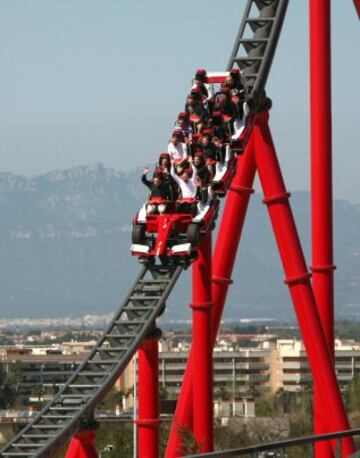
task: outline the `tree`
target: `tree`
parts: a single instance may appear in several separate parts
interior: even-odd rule
[[[0,366],[0,408],[4,409],[8,409],[12,407],[15,403],[20,384],[21,377],[20,362],[16,362],[14,363],[9,363],[4,366]]]
[[[222,385],[218,387],[217,386],[215,393],[215,398],[221,399],[222,400],[229,400],[231,397],[231,393],[229,389],[226,386]]]

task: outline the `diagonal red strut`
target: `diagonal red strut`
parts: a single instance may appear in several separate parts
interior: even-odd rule
[[[212,291],[212,300],[213,304],[212,315],[212,346],[214,346],[219,328],[228,288],[236,256],[237,249],[241,235],[255,174],[255,168],[254,155],[252,154],[253,142],[251,138],[242,157],[238,161],[236,174],[227,195],[224,211],[216,242],[213,258]],[[165,456],[171,458],[183,456],[182,449],[181,428],[192,430],[193,423],[192,410],[193,400],[192,383],[194,371],[194,353],[191,348],[188,362],[184,376],[181,391],[179,395],[177,406]]]
[[[354,0],[354,5],[356,9],[357,13],[359,17],[360,20],[360,0]]]
[[[286,277],[286,283],[289,287],[314,379],[323,386],[322,397],[328,431],[334,431],[348,429],[349,425],[337,382],[334,368],[320,320],[310,280],[311,274],[308,273],[290,206],[288,202],[289,195],[286,191],[268,125],[268,113],[261,113],[257,118],[252,136],[243,157],[239,159],[238,169],[228,196],[214,254],[213,269],[213,344],[215,343],[233,267],[245,217],[256,168],[257,167],[271,221],[276,238]],[[195,369],[191,351],[185,374],[166,453],[167,458],[182,456],[182,446],[179,427],[192,428],[192,382]],[[342,457],[349,456],[354,450],[352,439],[343,439],[342,444]]]

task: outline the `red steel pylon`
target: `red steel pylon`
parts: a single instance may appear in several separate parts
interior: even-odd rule
[[[193,333],[192,348],[196,370],[196,383],[192,383],[193,391],[193,431],[195,440],[199,447],[199,451],[204,452],[209,452],[213,450],[213,382],[212,359],[211,315],[212,303],[211,285],[212,259],[212,235],[210,231],[201,241],[198,252],[198,258],[193,264],[193,296],[191,305],[192,311]]]
[[[268,113],[263,113],[257,117],[254,129],[255,157],[260,180],[272,225],[286,277],[285,282],[289,288],[314,381],[322,389],[318,391],[321,401],[321,406],[327,430],[332,432],[345,430],[350,428],[337,380],[332,356],[323,330],[310,280],[297,231],[290,206],[288,201],[289,193],[286,192],[268,124]],[[352,438],[344,438],[342,442],[341,456],[346,457],[355,451]]]
[[[312,264],[311,269],[313,273],[312,282],[320,319],[332,358],[334,358],[334,276],[333,243],[333,224],[332,207],[333,203],[332,188],[332,118],[331,95],[331,0],[310,0],[309,4],[310,40],[310,95],[311,169],[311,204]],[[325,412],[323,408],[320,391],[322,387],[314,383],[314,427],[316,435],[328,432],[324,418]],[[333,454],[330,442],[319,441],[315,445],[315,458],[333,458]]]
[[[231,283],[231,277],[236,257],[236,253],[241,235],[254,180],[255,174],[255,164],[253,152],[253,141],[251,137],[244,153],[238,161],[236,172],[229,190],[228,189],[224,210],[224,215],[232,215],[231,219],[223,216],[220,225],[215,247],[213,258],[212,289],[212,348],[215,343],[227,294],[228,288]],[[179,396],[174,419],[170,434],[165,457],[169,458],[182,457],[182,450],[181,429],[192,430],[193,422],[193,393],[192,389],[193,383],[193,376],[196,370],[194,350],[191,349]]]
[[[96,430],[92,429],[88,429],[90,430],[81,431],[75,434],[72,438],[67,449],[66,453],[65,458],[98,458],[98,455],[94,445],[95,437],[96,439]]]
[[[159,428],[160,424],[159,413],[159,379],[158,375],[159,367],[158,336],[154,335],[144,340],[141,345],[138,352],[138,417],[137,421],[138,431],[138,455],[142,458],[159,458]]]
[[[327,429],[334,431],[348,429],[349,425],[341,397],[331,356],[319,317],[310,279],[311,275],[307,270],[291,209],[288,200],[289,195],[286,191],[268,125],[268,112],[257,115],[251,142],[243,156],[239,161],[239,171],[244,172],[244,164],[249,165],[248,181],[245,185],[234,182],[233,186],[238,186],[237,192],[247,195],[242,206],[236,206],[242,211],[240,221],[229,211],[230,205],[226,204],[222,223],[218,238],[219,245],[224,242],[220,237],[226,233],[231,236],[236,231],[233,243],[227,243],[227,249],[232,248],[232,251],[216,251],[214,258],[214,275],[215,285],[221,285],[218,296],[213,292],[214,311],[213,318],[213,331],[217,331],[221,316],[223,305],[220,300],[225,298],[230,278],[226,274],[226,270],[231,273],[246,211],[249,192],[252,186],[256,165],[259,175],[274,232],[286,276],[285,281],[289,288],[310,364],[314,378],[323,388],[321,393],[323,409],[326,413]],[[179,425],[191,426],[191,392],[190,388],[195,372],[194,357],[191,352],[183,383],[184,392],[188,397],[180,393],[174,426],[171,432],[166,457],[171,458],[180,456],[181,440],[178,433]],[[342,456],[347,456],[354,451],[353,439],[342,439]],[[215,271],[222,263],[227,264],[224,274],[216,278]],[[239,222],[240,228],[238,233],[235,228]],[[213,335],[213,344],[217,335]]]

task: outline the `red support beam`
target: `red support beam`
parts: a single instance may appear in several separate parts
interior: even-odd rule
[[[251,137],[243,155],[238,159],[237,170],[227,195],[223,214],[216,242],[213,258],[212,291],[212,300],[213,304],[212,315],[212,348],[215,343],[229,286],[241,235],[254,180],[255,174],[255,164],[253,152],[253,142]],[[193,377],[198,374],[194,361],[194,353],[191,349],[179,397],[166,451],[166,458],[176,458],[182,456],[182,446],[181,429],[192,430],[193,422],[193,414],[192,410],[193,400]]]
[[[360,20],[360,0],[354,0],[354,5],[356,9],[357,13],[359,17]]]
[[[98,456],[95,448],[94,443],[96,436],[96,430],[92,429],[78,432],[72,438],[69,445],[66,453],[65,458],[97,458]]]
[[[213,382],[212,359],[211,316],[211,310],[212,306],[211,297],[212,252],[211,254],[212,240],[212,236],[211,233],[202,238],[198,252],[198,258],[193,264],[193,300],[190,305],[192,309],[193,331],[192,350],[194,357],[194,362],[196,369],[196,383],[192,383],[193,391],[193,433],[200,452],[205,453],[213,450]]]
[[[255,154],[256,164],[265,198],[264,202],[268,207],[269,214],[286,276],[285,282],[289,288],[310,365],[315,383],[322,388],[318,392],[321,397],[321,404],[327,429],[330,432],[345,430],[350,428],[338,385],[332,358],[319,316],[315,299],[310,280],[311,276],[308,272],[292,213],[288,200],[289,195],[286,191],[269,128],[268,123],[268,113],[263,113],[257,117],[254,129]],[[342,457],[347,457],[355,451],[353,441],[350,437],[342,440]]]
[[[310,118],[311,144],[311,210],[312,256],[313,288],[320,318],[329,349],[333,359],[334,355],[334,276],[333,241],[332,150],[332,117],[331,94],[331,0],[310,0],[309,10],[310,16]],[[314,426],[315,434],[323,434],[329,431],[325,428],[324,410],[321,399],[321,386],[314,384]],[[316,458],[330,458],[334,456],[332,452],[330,442],[318,442],[315,446]]]
[[[159,427],[160,423],[159,416],[159,385],[158,378],[159,364],[158,341],[158,335],[144,340],[138,352],[138,418],[137,422],[138,428],[138,455],[142,458],[159,458]]]

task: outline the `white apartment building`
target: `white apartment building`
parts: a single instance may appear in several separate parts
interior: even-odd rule
[[[277,340],[276,343],[277,363],[272,366],[272,374],[276,387],[289,391],[298,391],[312,383],[312,377],[306,355],[305,349],[301,340],[290,339],[284,340]],[[349,382],[356,374],[360,374],[360,343],[352,341],[342,341],[336,338],[335,343],[335,366],[338,380],[341,386]]]

